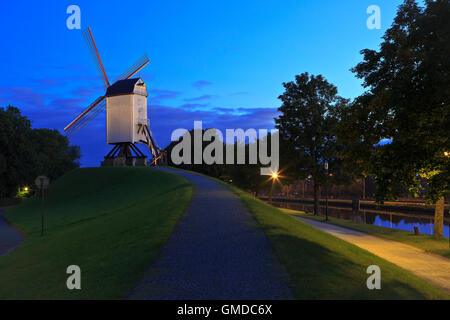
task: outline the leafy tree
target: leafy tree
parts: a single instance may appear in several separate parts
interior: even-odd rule
[[[220,178],[224,180],[229,180],[229,177],[225,173],[225,166],[222,164],[218,164],[216,163],[208,165],[202,161],[202,163],[195,163],[194,155],[195,151],[194,140],[194,135],[196,131],[199,135],[203,136],[208,129],[204,129],[200,132],[198,132],[201,129],[193,129],[185,133],[185,135],[188,139],[190,136],[190,142],[189,146],[190,150],[190,157],[187,157],[187,161],[180,164],[174,164],[172,157],[172,151],[179,142],[177,141],[173,141],[164,149],[167,153],[168,157],[168,165],[186,170],[194,171],[217,178]],[[203,154],[204,150],[211,142],[202,140],[201,153]],[[211,139],[211,141],[221,140],[220,139],[219,135],[215,134]],[[223,146],[222,152],[225,156],[225,146]],[[183,157],[184,148],[180,153],[180,156]],[[183,138],[180,138],[180,142]],[[215,152],[212,153],[215,155]]]
[[[0,107],[0,150],[3,150],[0,154],[0,197],[10,197],[14,195],[19,186],[30,185],[34,184],[34,179],[39,175],[45,174],[51,179],[55,179],[66,172],[79,166],[77,161],[80,157],[79,147],[69,146],[68,139],[55,130],[41,129],[31,129],[31,123],[26,117],[22,116],[19,109],[9,105],[6,109]]]
[[[30,121],[21,115],[19,109],[10,106],[5,110],[0,107],[0,147],[1,151],[0,156],[0,197],[5,197],[13,195],[19,185],[23,185],[27,183],[33,169],[31,158],[30,150],[32,150],[31,138],[32,134],[31,125]]]
[[[356,159],[368,170],[374,174],[377,185],[376,198],[380,201],[396,197],[398,193],[398,185],[408,186],[413,193],[417,193],[420,188],[421,177],[428,177],[428,188],[425,192],[428,200],[434,203],[438,201],[443,202],[443,196],[449,190],[450,178],[450,160],[444,153],[450,151],[450,112],[449,99],[450,41],[449,37],[450,23],[450,4],[448,0],[425,1],[425,7],[420,7],[414,0],[406,0],[399,8],[393,24],[385,33],[379,50],[362,49],[363,61],[351,70],[363,81],[367,92],[355,101],[349,111],[345,128],[352,128],[351,134],[356,141],[347,155],[358,155]],[[442,221],[443,209],[436,213],[435,236],[442,236],[443,225]],[[390,139],[390,143],[372,146],[382,139]],[[436,208],[444,208],[440,205]]]
[[[80,150],[78,146],[70,146],[67,137],[60,134],[57,130],[45,129],[33,129],[32,141],[35,152],[34,172],[34,176],[37,176],[43,173],[53,180],[61,176],[65,173],[78,167],[79,167],[78,159],[80,158]]]
[[[223,163],[206,164],[203,159],[202,163],[194,164],[194,144],[193,140],[195,130],[193,129],[185,133],[191,140],[189,145],[191,156],[186,158],[187,161],[181,164],[174,163],[171,156],[173,148],[180,142],[174,141],[167,146],[165,150],[169,156],[168,165],[204,174],[229,182],[243,189],[257,192],[263,189],[270,189],[270,184],[267,183],[268,176],[261,176],[260,172],[261,164],[249,164],[250,154],[250,149],[254,148],[257,154],[260,145],[258,141],[254,141],[246,143],[241,141],[235,141],[231,145],[227,140],[227,144],[222,144]],[[217,132],[211,137],[211,141],[202,141],[201,153],[213,142],[217,140],[223,143],[221,136]],[[234,164],[226,164],[227,145],[234,149]],[[244,150],[245,164],[238,164],[237,159],[239,147]],[[270,139],[270,133],[261,139],[267,139],[268,150],[271,150]],[[207,130],[202,130],[201,135],[203,136]],[[184,150],[179,154],[182,158]],[[215,156],[215,151],[212,155]]]
[[[288,170],[291,175],[297,175],[300,179],[311,175],[314,182],[314,212],[318,214],[320,186],[325,182],[325,173],[324,164],[327,160],[331,172],[337,173],[341,161],[335,156],[339,148],[335,132],[337,121],[335,114],[335,109],[348,102],[337,95],[337,88],[320,75],[316,76],[304,73],[296,76],[294,82],[283,83],[285,91],[279,98],[282,102],[282,106],[277,109],[282,114],[275,120],[276,126],[280,133],[281,154],[280,159],[291,164]],[[334,174],[333,178],[338,179],[338,175]]]

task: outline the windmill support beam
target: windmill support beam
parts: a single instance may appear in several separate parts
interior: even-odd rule
[[[133,143],[127,142],[125,143],[120,143],[116,144],[113,148],[104,158],[104,161],[100,164],[103,166],[147,166],[147,158]]]

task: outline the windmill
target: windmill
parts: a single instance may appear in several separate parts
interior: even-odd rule
[[[143,166],[147,165],[147,157],[137,148],[136,143],[144,143],[153,155],[149,165],[158,165],[165,162],[165,152],[157,146],[150,130],[150,123],[147,116],[147,101],[148,93],[146,85],[142,78],[132,78],[150,62],[146,54],[122,74],[110,85],[90,28],[89,26],[83,33],[84,38],[90,51],[105,90],[105,94],[99,97],[63,129],[68,137],[72,136],[94,119],[106,108],[106,139],[107,144],[114,146],[110,152],[104,157],[103,166],[119,166],[132,165]]]

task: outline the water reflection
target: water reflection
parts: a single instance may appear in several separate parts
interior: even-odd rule
[[[433,215],[428,216],[421,213],[415,213],[407,214],[400,212],[363,209],[359,211],[352,211],[351,208],[347,208],[328,206],[328,212],[329,216],[353,221],[359,223],[364,223],[378,226],[397,229],[414,232],[414,225],[419,228],[420,233],[433,235]],[[272,202],[271,204],[278,207],[308,212],[313,213],[313,205],[311,204],[284,202]],[[449,219],[446,218],[444,222],[444,235],[449,238]],[[320,205],[320,212],[323,216],[325,213],[325,207]]]

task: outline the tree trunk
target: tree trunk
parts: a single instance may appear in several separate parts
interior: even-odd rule
[[[319,215],[319,209],[320,193],[319,195],[320,188],[319,184],[314,181],[314,213],[315,215]]]
[[[302,190],[302,199],[305,199],[305,189],[306,181],[303,181]]]
[[[435,206],[434,227],[434,237],[437,238],[443,238],[444,218],[444,197],[443,197],[439,200],[438,200]]]
[[[363,200],[367,199],[366,198],[366,183],[365,179],[366,181],[365,176],[362,180],[363,184]]]

